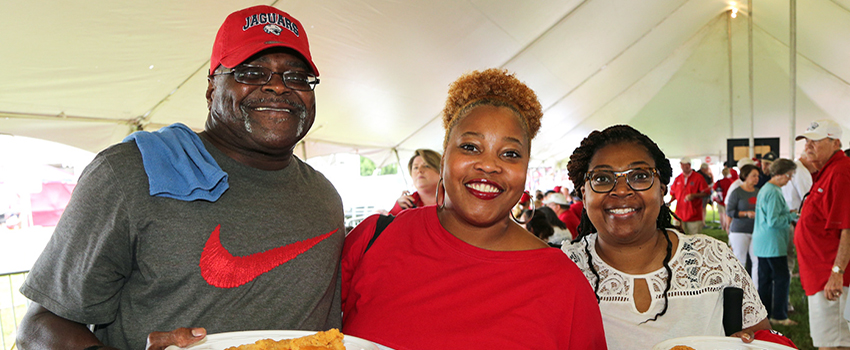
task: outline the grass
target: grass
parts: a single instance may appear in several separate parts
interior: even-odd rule
[[[794,326],[772,325],[773,329],[781,333],[792,340],[799,349],[804,350],[814,350],[809,330],[807,298],[801,286],[799,277],[796,273],[796,255],[788,255],[789,260],[794,260],[795,271],[792,275],[790,286],[790,293],[791,305],[795,308],[793,312],[789,310],[789,317],[800,324]],[[713,213],[709,210],[706,216],[709,228],[703,229],[703,233],[728,243],[728,237],[726,232],[720,229],[720,225],[711,221]]]

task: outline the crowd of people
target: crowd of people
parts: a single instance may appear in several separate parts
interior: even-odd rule
[[[443,150],[416,149],[407,166],[416,191],[402,194],[387,215],[373,215],[346,233],[341,200],[329,180],[293,155],[295,145],[309,132],[314,120],[319,70],[313,62],[304,26],[289,14],[271,6],[254,6],[230,14],[218,30],[211,59],[206,96],[209,112],[204,131],[196,133],[180,123],[152,132],[138,132],[100,153],[84,173],[54,234],[20,291],[32,301],[16,337],[20,349],[164,349],[169,346],[189,347],[212,333],[252,330],[324,330],[335,328],[393,349],[647,349],[664,340],[688,336],[731,336],[744,343],[765,340],[793,346],[793,342],[772,330],[772,324],[794,326],[788,315],[789,260],[797,260],[809,307],[813,343],[820,348],[850,348],[850,308],[845,308],[850,277],[844,273],[850,258],[850,198],[840,189],[850,185],[850,159],[841,150],[841,127],[829,120],[816,121],[796,139],[805,141],[804,155],[795,162],[767,152],[756,164],[745,158],[715,178],[706,163],[694,172],[687,157],[678,160],[682,173],[674,178],[671,162],[654,140],[629,125],[617,125],[591,132],[570,157],[567,168],[572,185],[528,194],[525,187],[533,139],[541,127],[542,107],[534,91],[505,69],[467,72],[450,85],[443,113]],[[702,234],[708,205],[714,200],[721,209],[721,227],[728,232],[729,244]]]

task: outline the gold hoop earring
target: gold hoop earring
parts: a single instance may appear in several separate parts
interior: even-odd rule
[[[512,211],[510,211],[510,215],[513,220],[517,223],[521,225],[523,225],[529,222],[534,215],[536,208],[534,204],[534,200],[533,198],[528,191],[524,191],[524,193],[529,195],[529,200],[531,207],[532,212],[531,215],[528,220],[524,221],[521,221],[517,219],[514,215]]]
[[[436,202],[438,209],[443,209],[445,206],[445,189],[443,185],[443,181],[442,176],[439,180],[438,185],[436,197]],[[440,202],[440,191],[442,188],[443,192],[443,200],[441,204]]]

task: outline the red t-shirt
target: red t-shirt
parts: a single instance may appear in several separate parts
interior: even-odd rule
[[[415,192],[410,195],[414,200],[414,208],[423,207],[424,203],[421,199],[420,194],[419,196],[418,192]],[[406,210],[401,208],[397,201],[389,213],[394,216],[398,215],[401,211]]]
[[[687,178],[683,173],[677,176],[670,188],[671,194],[676,201],[676,207],[675,214],[684,222],[703,221],[703,203],[702,198],[695,198],[689,201],[685,201],[686,195],[704,192],[708,192],[708,187],[702,175],[693,170]]]
[[[812,175],[814,182],[809,193],[804,200],[794,237],[794,241],[798,254],[799,269],[802,287],[807,295],[813,295],[823,290],[829,278],[838,249],[842,229],[850,229],[850,192],[850,160],[840,149],[829,159],[822,169]],[[843,286],[850,286],[850,273],[845,273]]]
[[[583,206],[583,202],[581,201],[576,201],[571,204],[569,209],[576,217],[580,219],[582,215]]]
[[[734,180],[728,177],[722,179],[715,182],[713,188],[716,192],[719,188],[721,194],[720,201],[717,203],[720,205],[724,205],[724,201],[727,195],[729,188],[731,184]]]
[[[580,223],[580,219],[570,210],[567,210],[558,215],[558,218],[563,222],[564,222],[567,227],[570,231],[574,240],[578,236],[578,227]]]
[[[377,216],[368,217],[346,237],[342,255],[342,287],[343,333],[364,338],[395,349],[606,349],[602,319],[592,288],[576,265],[560,249],[546,248],[522,251],[490,251],[467,244],[444,229],[437,218],[436,206],[403,210],[364,253],[365,247],[374,234]]]

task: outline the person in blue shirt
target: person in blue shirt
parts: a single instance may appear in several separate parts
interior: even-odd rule
[[[787,262],[788,245],[791,237],[791,225],[795,214],[790,212],[780,188],[788,183],[795,173],[796,166],[793,161],[786,159],[779,159],[770,164],[769,171],[771,178],[759,191],[756,202],[755,221],[752,239],[753,251],[758,258],[758,289],[759,295],[768,312],[770,323],[790,326],[798,323],[788,318],[788,304],[790,273]]]

